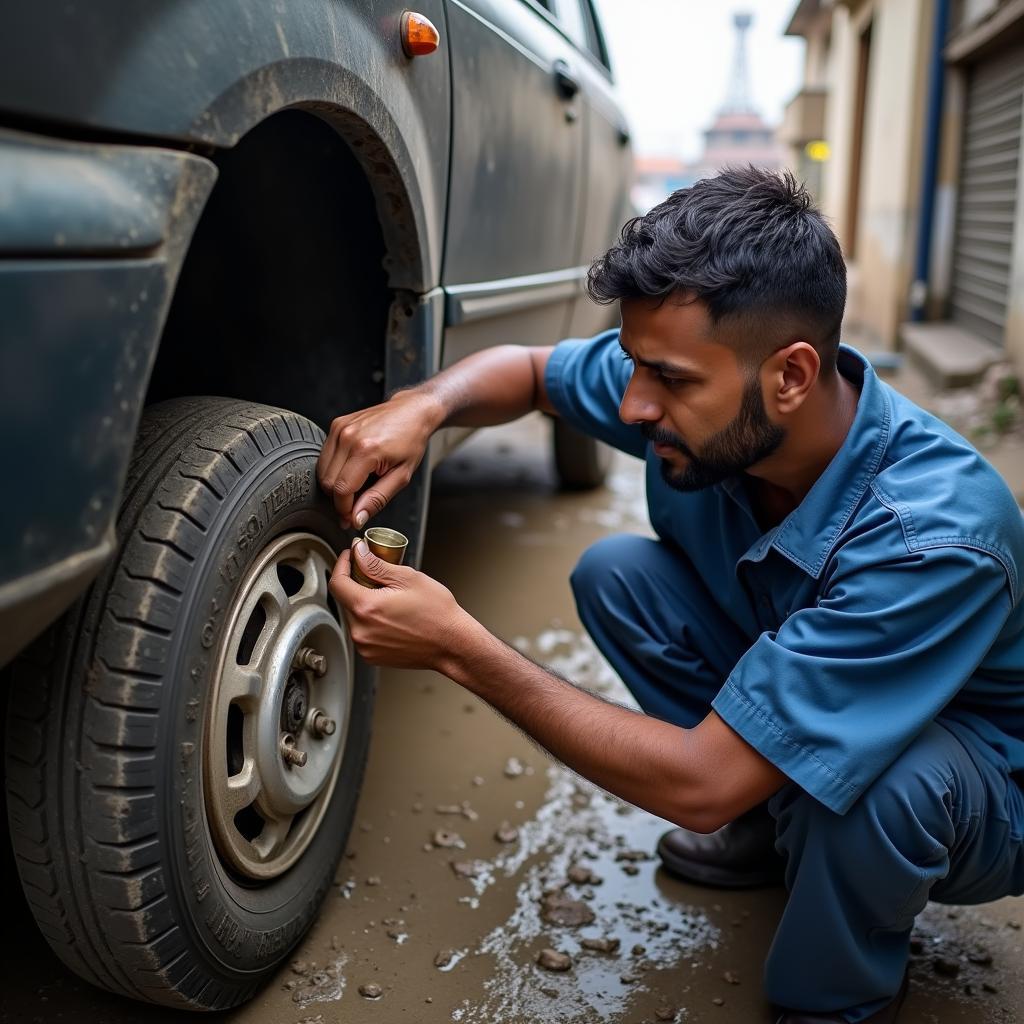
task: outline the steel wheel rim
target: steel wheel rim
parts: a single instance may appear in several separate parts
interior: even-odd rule
[[[203,786],[206,817],[223,864],[245,879],[264,882],[283,874],[299,860],[315,836],[330,803],[344,757],[353,693],[353,652],[348,633],[329,597],[327,582],[338,556],[323,540],[309,533],[290,533],[278,538],[260,554],[238,587],[220,650],[207,712]],[[293,736],[292,750],[306,754],[305,764],[291,763],[281,751],[285,733]],[[329,734],[324,731],[328,721],[335,725]],[[311,665],[296,661],[312,657]],[[314,655],[325,657],[322,667]]]

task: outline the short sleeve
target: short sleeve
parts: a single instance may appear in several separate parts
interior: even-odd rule
[[[736,665],[712,705],[721,718],[786,775],[836,813],[843,814],[967,683],[999,635],[1012,607],[1006,570],[996,558],[972,548],[948,546],[909,553],[882,563],[857,563],[833,574],[816,605],[793,613],[776,632],[763,633]]]
[[[638,426],[625,424],[619,419],[618,410],[632,371],[631,364],[622,358],[618,340],[619,332],[615,328],[587,340],[569,339],[557,345],[548,360],[544,382],[548,396],[560,416],[583,433],[595,437],[628,454],[643,458],[648,444]]]

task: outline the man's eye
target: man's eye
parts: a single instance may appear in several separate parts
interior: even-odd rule
[[[688,383],[687,379],[669,377],[659,374],[659,381],[666,387],[672,389],[678,388]]]

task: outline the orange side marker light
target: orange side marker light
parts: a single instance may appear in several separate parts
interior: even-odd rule
[[[408,57],[413,57],[425,55],[432,53],[438,48],[440,41],[439,33],[433,23],[423,15],[412,11],[404,11],[401,20],[401,36],[403,50]]]

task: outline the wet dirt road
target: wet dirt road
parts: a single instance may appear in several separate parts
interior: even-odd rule
[[[760,988],[761,968],[784,897],[779,889],[738,894],[697,889],[666,876],[649,855],[666,824],[601,792],[553,763],[487,707],[443,678],[428,673],[384,672],[369,767],[349,847],[319,921],[288,963],[249,1006],[221,1017],[232,1024],[393,1024],[399,1022],[490,1024],[676,1021],[771,1022]],[[547,452],[547,423],[534,419],[478,435],[441,467],[436,478],[423,568],[449,585],[466,609],[522,652],[617,700],[629,699],[583,634],[573,607],[567,576],[583,548],[611,531],[648,532],[639,463],[619,457],[605,489],[588,495],[557,494]],[[982,908],[929,907],[915,932],[911,992],[900,1021],[983,1024],[1024,1020],[1021,901],[1008,900]],[[148,1009],[96,992],[64,971],[36,933],[19,899],[12,899],[4,929],[8,950],[0,966],[0,1021],[162,1022],[189,1019],[184,1013]],[[569,954],[572,968],[561,973],[540,969],[535,958],[546,947]],[[542,917],[542,896],[556,889],[567,901],[549,901]]]

